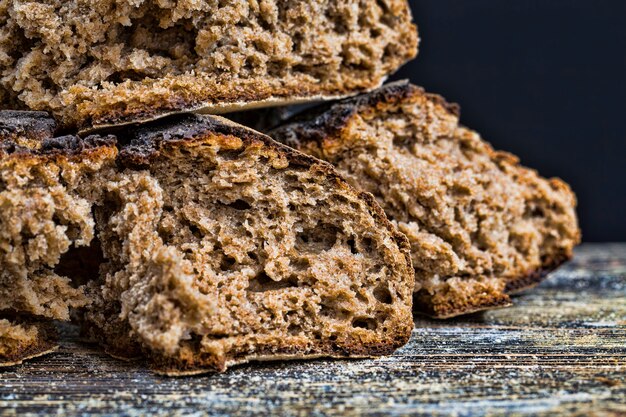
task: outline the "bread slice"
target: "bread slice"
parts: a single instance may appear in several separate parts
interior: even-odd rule
[[[302,0],[281,1],[271,0],[218,3],[206,0],[170,2],[151,0],[98,0],[87,3],[77,0],[40,0],[25,2],[0,2],[0,99],[5,108],[13,106],[50,111],[67,127],[88,128],[150,118],[187,109],[218,113],[237,109],[350,95],[377,87],[383,79],[416,54],[418,38],[407,0],[320,1]]]
[[[274,142],[268,137],[215,116],[180,115],[139,127],[117,131],[117,140],[95,136],[44,138],[40,146],[23,147],[8,140],[5,145],[3,178],[10,178],[2,192],[15,227],[4,219],[0,231],[7,235],[0,248],[19,247],[22,255],[13,257],[14,249],[2,255],[2,308],[64,319],[69,307],[82,307],[85,332],[99,340],[114,356],[148,356],[159,371],[170,374],[222,371],[231,364],[257,360],[327,356],[369,356],[390,353],[409,339],[413,324],[411,314],[413,279],[408,241],[387,220],[383,212],[370,195],[356,191],[326,163]]]
[[[56,330],[50,322],[30,319],[16,318],[9,319],[0,319],[0,367],[14,366],[20,364],[25,360],[37,357],[53,352],[57,349],[56,338]]]
[[[559,179],[543,179],[534,171],[520,166],[517,158],[509,153],[495,151],[474,132],[459,125],[459,108],[404,81],[384,86],[375,92],[319,109],[271,132],[271,136],[302,151],[333,163],[349,182],[374,195],[392,221],[410,239],[416,279],[415,308],[435,317],[444,318],[510,304],[509,294],[536,285],[546,274],[571,257],[573,247],[581,240],[575,212],[576,198],[567,185]]]

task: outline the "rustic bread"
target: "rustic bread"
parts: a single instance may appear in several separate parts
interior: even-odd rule
[[[509,293],[536,285],[550,271],[571,257],[573,247],[581,240],[575,212],[576,198],[567,185],[559,179],[543,179],[534,171],[520,166],[517,158],[510,154],[496,151],[476,133],[459,125],[459,108],[406,82],[388,84],[375,92],[313,111],[271,132],[271,136],[302,151],[332,163],[349,182],[374,195],[394,224],[410,239],[416,279],[415,304],[417,309],[436,317],[443,318],[509,304]]]
[[[3,142],[2,204],[8,208],[1,213],[2,309],[65,319],[69,307],[81,307],[85,333],[99,340],[115,356],[146,355],[159,371],[170,374],[223,370],[229,365],[246,361],[324,356],[368,356],[389,353],[409,340],[413,324],[411,314],[413,277],[407,238],[395,230],[371,195],[358,192],[337,175],[331,165],[274,142],[270,138],[218,117],[180,115],[139,127],[117,131],[117,143],[112,137],[42,137],[41,142],[20,140],[33,146],[19,146],[14,139]]]
[[[49,322],[32,319],[16,318],[9,319],[0,319],[0,367],[3,367],[16,365],[27,359],[31,359],[55,351],[57,347],[56,342],[56,331],[53,325]]]
[[[79,282],[66,275],[64,270],[77,261],[71,257],[63,258],[71,248],[78,252],[92,241],[94,234],[94,225],[91,212],[93,201],[90,194],[91,182],[94,175],[103,171],[106,164],[113,165],[117,151],[110,141],[98,138],[82,139],[70,136],[54,139],[55,123],[43,112],[0,111],[0,365],[11,365],[54,350],[56,333],[50,319],[68,320],[71,308],[84,306],[88,301]]]
[[[407,0],[362,0],[358,2],[343,0],[240,1],[221,3],[205,0],[192,1],[122,0],[40,0],[0,2],[0,102],[6,107],[50,111],[66,126],[85,128],[151,118],[183,109],[199,109],[213,113],[225,112],[233,109],[348,95],[377,87],[385,77],[416,54],[418,41]]]
[[[0,311],[6,310],[63,320],[69,319],[69,308],[86,305],[87,300],[79,286],[60,271],[62,258],[71,248],[88,247],[95,233],[91,210],[94,200],[92,185],[94,177],[101,174],[104,169],[114,167],[117,151],[112,139],[90,137],[84,140],[74,136],[53,138],[54,122],[41,113],[31,112],[0,111]]]
[[[115,356],[141,351],[150,355],[158,371],[174,374],[221,370],[232,364],[255,360],[320,356],[365,356],[389,353],[407,341],[413,326],[411,312],[413,279],[408,243],[391,225],[370,195],[356,192],[327,164],[279,144],[262,135],[219,118],[187,115],[118,133],[119,140],[127,144],[121,150],[119,163],[126,168],[119,177],[105,185],[107,197],[103,208],[96,207],[96,221],[102,228],[100,239],[106,263],[102,267],[104,287],[87,318]]]

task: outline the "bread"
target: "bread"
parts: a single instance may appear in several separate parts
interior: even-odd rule
[[[409,247],[405,237],[396,231],[370,195],[355,191],[328,164],[277,143],[262,134],[214,116],[180,115],[137,127],[117,130],[117,139],[96,136],[48,138],[36,149],[13,144],[2,161],[14,164],[2,175],[29,177],[29,181],[14,181],[11,189],[20,205],[47,208],[22,219],[21,212],[12,213],[18,224],[28,224],[29,232],[9,236],[28,256],[34,245],[18,239],[27,234],[30,241],[49,242],[45,259],[24,256],[1,265],[12,265],[16,272],[3,278],[4,289],[8,295],[30,286],[33,294],[53,294],[59,301],[56,310],[40,302],[14,302],[2,308],[63,318],[68,307],[81,307],[84,332],[100,341],[115,356],[147,356],[159,372],[174,374],[221,371],[231,364],[255,360],[333,356],[371,356],[389,353],[408,341],[413,325],[411,313],[413,281]]]
[[[93,203],[91,184],[94,176],[102,172],[106,165],[114,166],[117,150],[111,140],[93,137],[84,140],[70,136],[52,138],[56,124],[42,113],[30,112],[0,111],[0,309],[68,321],[70,308],[86,305],[87,301],[78,284],[59,272],[63,256],[72,248],[88,247],[94,238],[95,232],[91,210]]]
[[[56,331],[53,325],[48,322],[29,319],[11,318],[13,319],[0,319],[0,368],[3,367],[16,365],[27,359],[31,359],[55,351],[57,347],[56,342]]]
[[[363,0],[359,2],[318,0],[213,2],[206,0],[179,2],[148,0],[101,0],[86,2],[82,0],[40,0],[27,2],[9,1],[0,3],[0,101],[4,107],[51,111],[67,127],[84,129],[153,118],[160,115],[191,109],[214,113],[226,112],[234,109],[344,96],[377,87],[385,77],[417,53],[417,35],[406,0]]]
[[[573,247],[581,240],[575,212],[576,199],[568,186],[560,179],[542,179],[535,171],[522,167],[516,157],[508,153],[495,151],[474,132],[459,125],[459,108],[404,81],[387,85],[372,93],[309,112],[270,133],[276,139],[314,156],[331,162],[349,182],[374,195],[394,224],[410,239],[416,280],[415,308],[438,319],[510,304],[509,294],[536,285],[546,274],[571,257]]]
[[[49,352],[55,348],[55,332],[50,320],[70,320],[70,309],[84,306],[89,302],[81,286],[80,273],[69,277],[65,272],[76,264],[76,253],[87,254],[84,262],[89,263],[90,248],[95,232],[91,209],[93,202],[91,184],[93,176],[114,165],[117,150],[110,140],[92,137],[84,140],[70,136],[54,139],[55,123],[44,112],[0,111],[0,364],[16,364],[22,360]]]

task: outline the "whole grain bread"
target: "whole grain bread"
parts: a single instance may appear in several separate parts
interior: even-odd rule
[[[248,361],[327,356],[373,356],[389,353],[407,341],[413,326],[411,311],[413,282],[409,245],[405,237],[391,225],[371,195],[356,191],[328,164],[280,144],[259,133],[214,116],[178,115],[145,125],[116,131],[117,137],[41,137],[40,142],[15,138],[19,126],[3,145],[2,202],[11,209],[2,217],[0,251],[2,309],[65,319],[69,308],[79,308],[85,334],[99,340],[113,356],[147,356],[158,371],[172,375],[224,370],[229,365]]]
[[[31,318],[29,319],[12,317],[0,319],[0,367],[14,366],[20,364],[25,360],[41,356],[52,352],[57,349],[56,338],[57,340],[56,330],[50,322]]]
[[[45,112],[0,111],[0,365],[13,365],[25,359],[41,355],[56,349],[56,335],[51,320],[70,320],[70,309],[85,306],[89,301],[82,284],[89,278],[78,274],[68,275],[67,271],[82,263],[88,265],[93,258],[90,246],[94,239],[95,227],[91,210],[95,199],[92,187],[93,177],[114,166],[117,150],[111,138],[90,137],[84,140],[75,136],[53,137],[57,126]],[[92,268],[81,268],[88,276],[97,277],[97,265]],[[77,253],[84,254],[79,261],[76,257]]]
[[[0,309],[68,321],[70,308],[82,306],[88,302],[79,284],[60,272],[59,268],[64,255],[72,248],[88,247],[94,238],[95,230],[91,210],[94,201],[92,183],[93,177],[114,166],[117,150],[111,138],[90,137],[83,140],[75,136],[53,137],[55,124],[46,114],[37,112],[0,111]]]
[[[4,107],[51,111],[65,127],[89,128],[153,118],[157,116],[188,109],[219,113],[245,108],[350,95],[377,87],[384,78],[417,53],[417,32],[406,0],[288,0],[236,1],[232,2],[135,0],[38,0],[0,2],[0,102]]]
[[[372,93],[306,112],[269,134],[276,139],[314,156],[331,162],[350,183],[373,194],[397,228],[410,238],[416,279],[415,308],[438,319],[510,304],[510,293],[534,286],[549,272],[571,257],[573,247],[581,240],[575,211],[576,199],[569,187],[560,179],[543,179],[533,170],[522,167],[516,157],[508,153],[496,151],[476,133],[459,125],[459,108],[438,96],[426,93],[420,88],[403,81],[387,85]]]

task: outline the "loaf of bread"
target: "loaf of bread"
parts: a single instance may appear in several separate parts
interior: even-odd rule
[[[217,113],[235,109],[350,95],[377,87],[384,78],[417,53],[417,32],[406,0],[367,0],[353,1],[303,0],[281,1],[272,0],[220,2],[209,1],[105,0],[0,1],[0,101],[5,107],[51,111],[65,127],[87,128],[146,119],[186,109]]]
[[[573,247],[581,240],[575,212],[576,199],[568,186],[560,179],[542,179],[535,171],[520,166],[517,158],[509,153],[495,151],[476,133],[459,125],[459,108],[404,81],[387,85],[372,93],[308,112],[270,133],[276,139],[314,156],[331,162],[350,183],[374,195],[392,222],[410,239],[416,280],[415,308],[438,319],[510,304],[509,294],[535,285],[550,271],[571,257]]]
[[[169,374],[221,371],[231,364],[255,360],[333,356],[371,356],[389,353],[409,340],[413,325],[411,308],[414,283],[408,240],[391,225],[371,195],[356,191],[328,164],[287,147],[261,134],[215,116],[178,115],[133,128],[121,128],[114,137],[52,136],[42,115],[9,114],[2,156],[0,239],[1,309],[65,320],[69,308],[79,308],[85,334],[99,340],[113,356],[147,356],[158,371]]]

